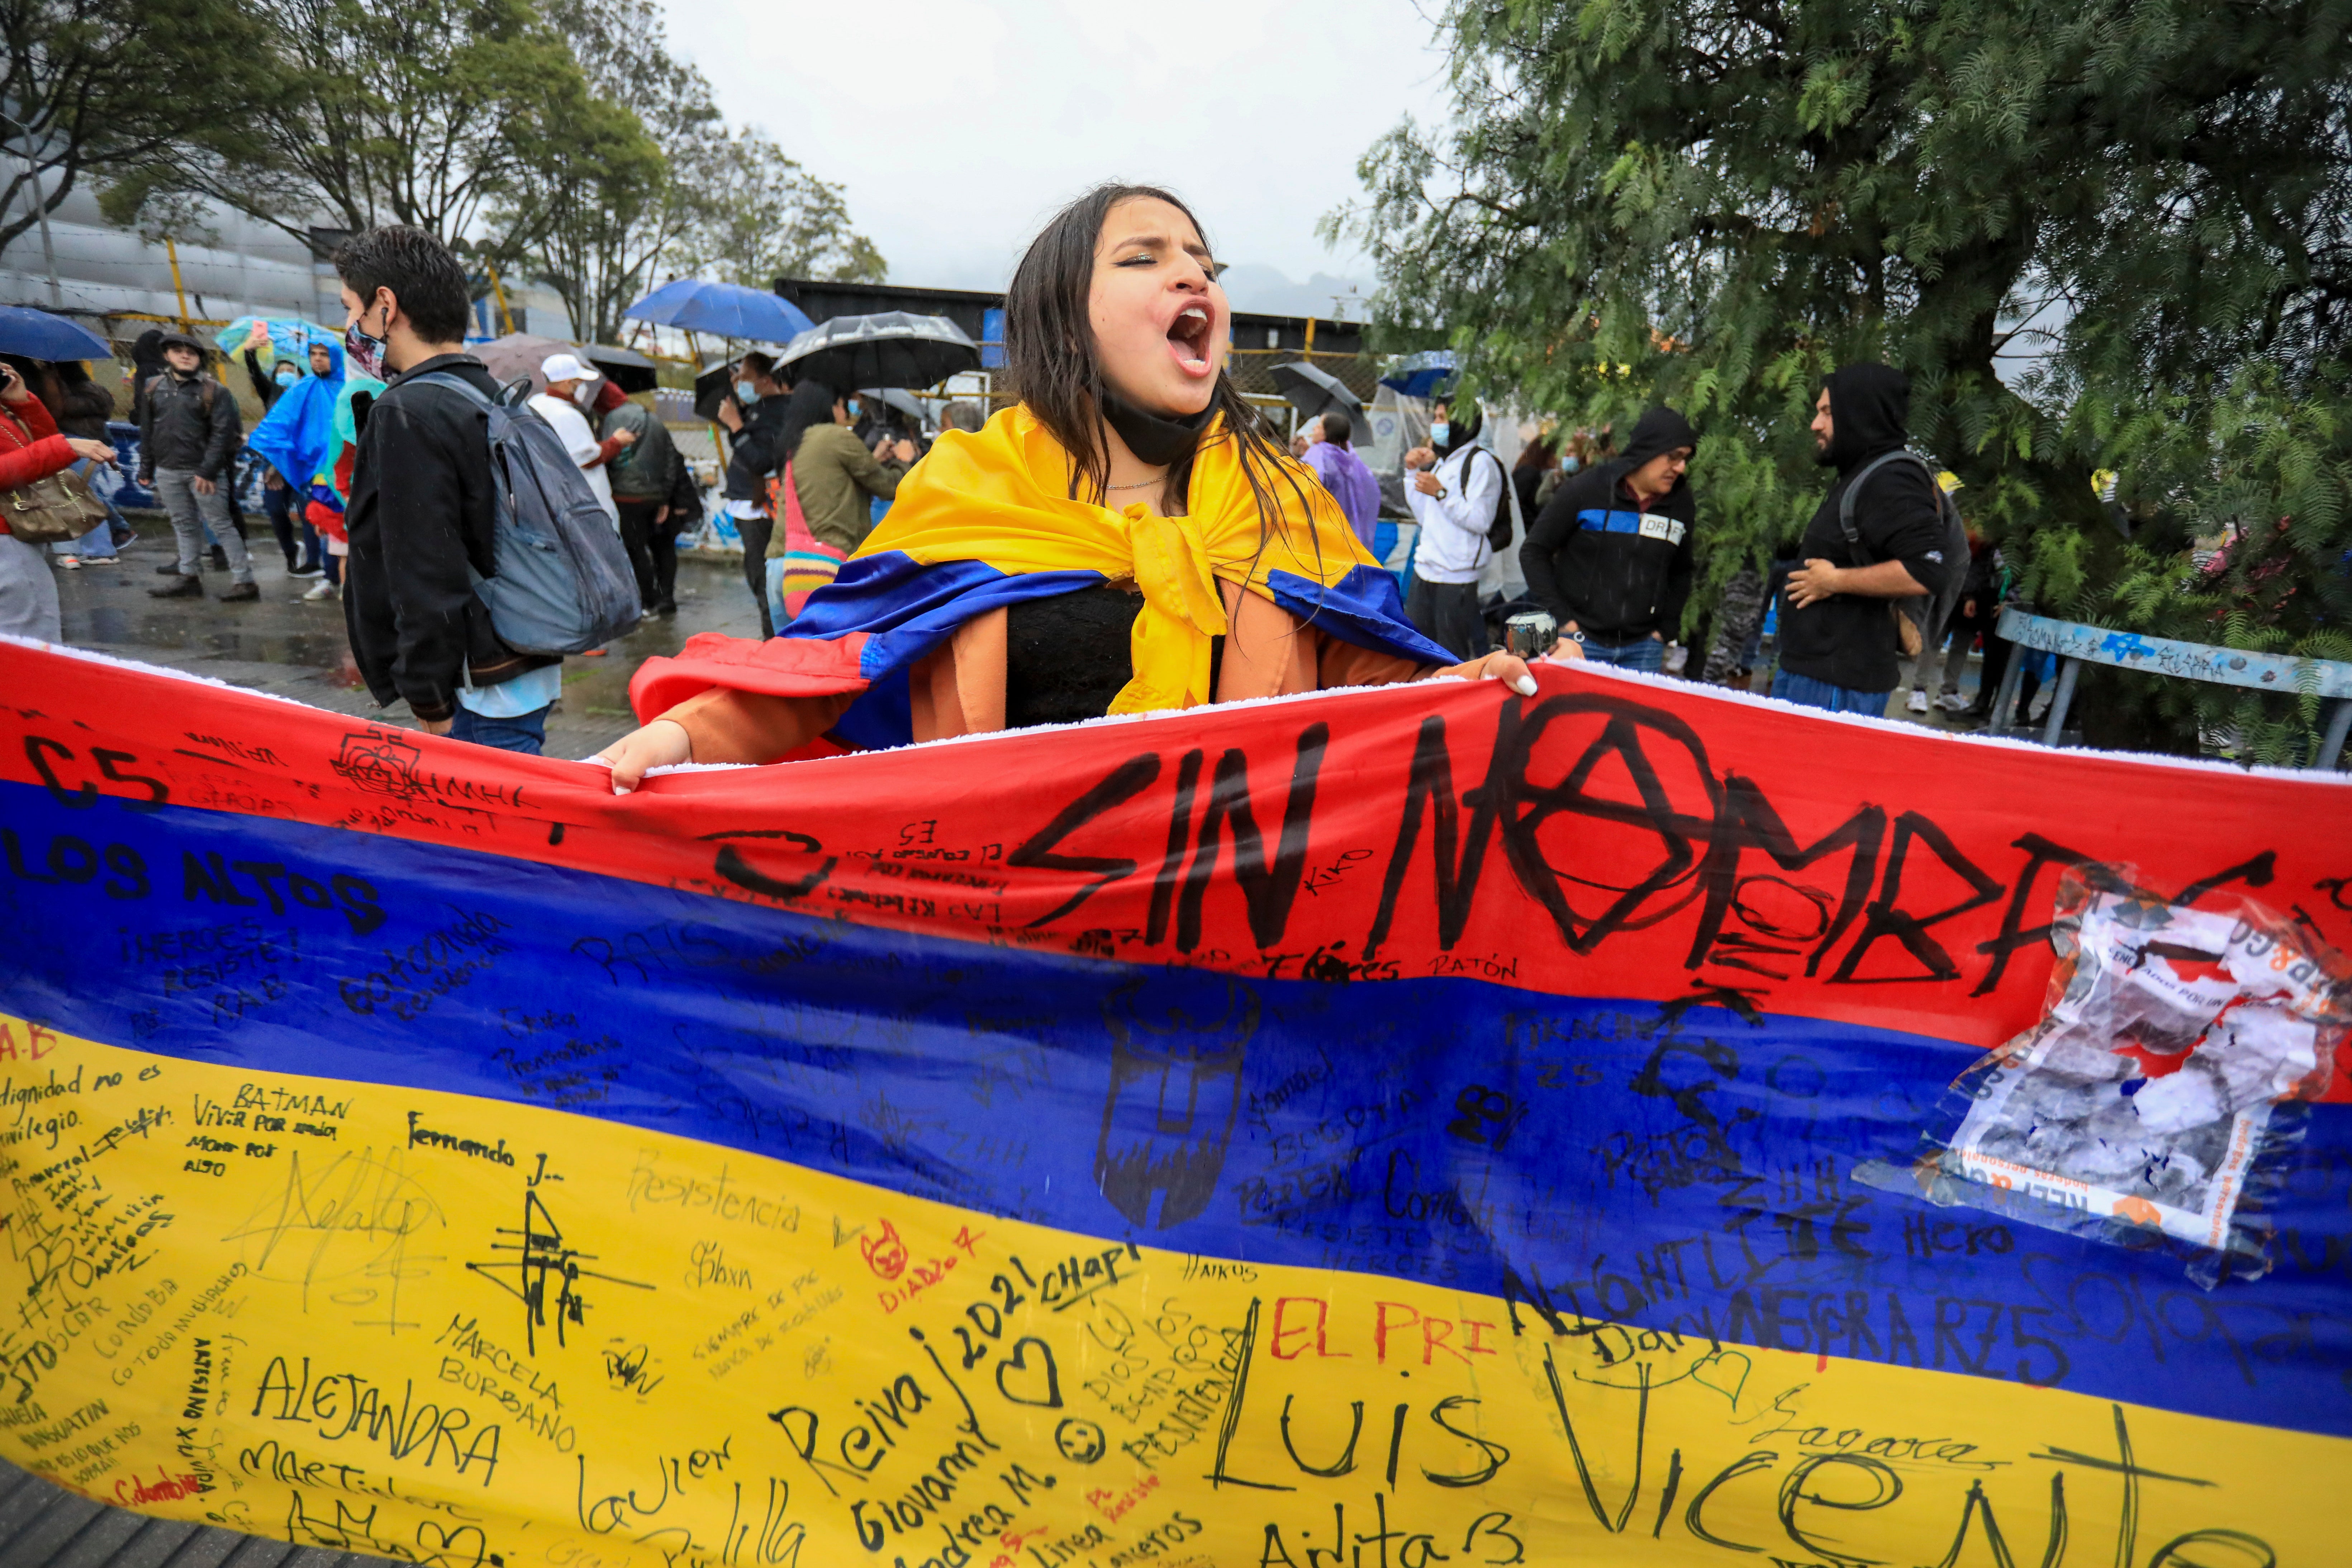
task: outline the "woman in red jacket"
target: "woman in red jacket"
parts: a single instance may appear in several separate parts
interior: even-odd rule
[[[101,442],[60,435],[51,416],[14,367],[0,363],[0,495],[55,474],[86,458],[111,463],[116,452]],[[0,498],[0,633],[56,642],[61,641],[61,616],[55,584],[44,552],[8,533],[5,500]]]

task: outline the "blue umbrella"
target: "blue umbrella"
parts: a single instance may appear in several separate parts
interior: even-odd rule
[[[784,344],[814,324],[801,310],[779,295],[730,283],[680,279],[659,288],[622,312],[625,317],[737,339]]]
[[[31,307],[0,307],[0,352],[47,362],[60,362],[113,358],[113,349],[104,339],[73,321]]]
[[[1391,374],[1381,378],[1381,384],[1411,397],[1426,398],[1442,384],[1452,379],[1454,369],[1454,356],[1449,349],[1402,355],[1391,368]]]

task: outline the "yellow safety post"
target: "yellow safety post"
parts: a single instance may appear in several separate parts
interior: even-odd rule
[[[498,303],[505,333],[510,335],[515,331],[513,319],[494,264],[485,258],[485,265],[488,275],[492,284],[494,297]]]
[[[166,235],[165,242],[178,304],[179,321],[184,331],[191,330],[181,269],[177,256],[175,239]]]

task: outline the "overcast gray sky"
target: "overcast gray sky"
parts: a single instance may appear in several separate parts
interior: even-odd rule
[[[1275,268],[1298,284],[1318,271],[1372,283],[1371,269],[1360,254],[1328,252],[1314,233],[1319,216],[1360,193],[1355,163],[1373,140],[1408,112],[1425,122],[1442,112],[1444,61],[1414,0],[1360,0],[1342,5],[1270,5],[1265,0],[1191,0],[1181,7],[1110,0],[666,0],[674,46],[707,72],[730,119],[762,124],[816,174],[844,184],[856,223],[882,247],[894,281],[943,287],[1001,288],[1025,241],[1054,207],[1095,181],[1114,176],[1167,184],[1200,213],[1222,260]]]

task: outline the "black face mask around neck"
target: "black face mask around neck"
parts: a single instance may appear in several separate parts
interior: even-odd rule
[[[1213,402],[1197,415],[1173,419],[1144,410],[1106,388],[1101,401],[1104,416],[1132,453],[1142,462],[1160,467],[1172,467],[1191,455],[1215,410]]]

